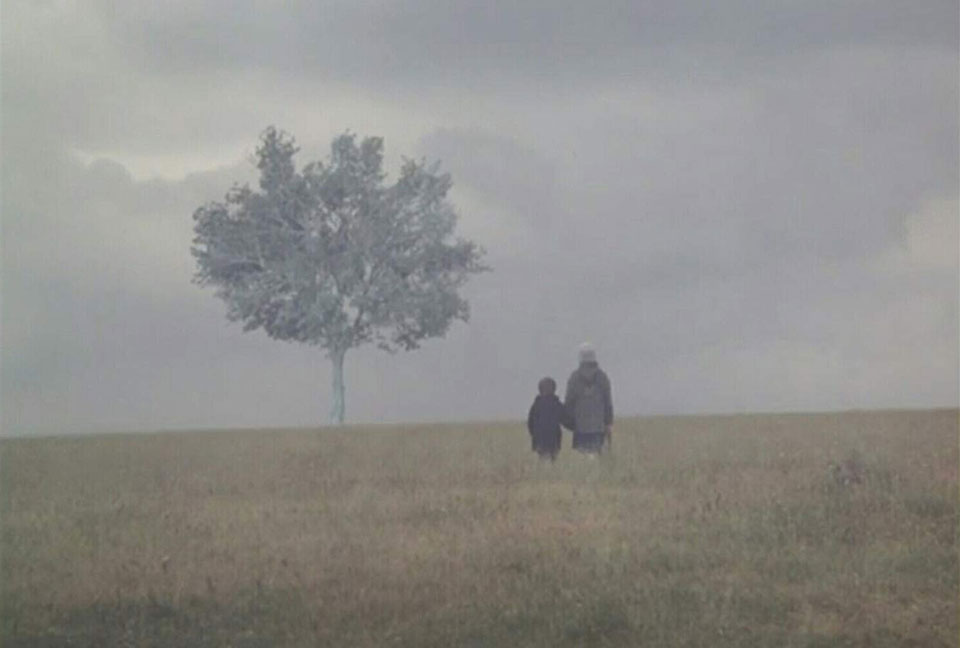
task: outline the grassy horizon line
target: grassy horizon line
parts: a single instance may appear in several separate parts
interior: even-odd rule
[[[264,432],[327,431],[357,428],[404,428],[419,427],[524,425],[524,418],[493,418],[452,420],[435,419],[385,422],[346,422],[341,424],[320,423],[313,425],[227,426],[196,426],[126,429],[83,430],[74,432],[43,431],[8,434],[0,430],[0,443],[7,440],[72,438],[84,438],[110,436],[133,436],[178,434],[246,432]],[[800,416],[805,417],[869,414],[885,414],[936,413],[955,412],[960,418],[960,405],[946,405],[925,407],[900,407],[854,408],[830,410],[749,410],[734,412],[657,413],[640,414],[632,413],[616,417],[615,423],[629,421],[675,419],[696,419],[711,418],[726,419],[736,417]]]

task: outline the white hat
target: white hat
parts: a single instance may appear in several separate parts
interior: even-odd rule
[[[580,363],[591,362],[596,362],[596,352],[591,342],[584,342],[579,349],[579,359]]]

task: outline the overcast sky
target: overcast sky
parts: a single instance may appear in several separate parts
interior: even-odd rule
[[[955,0],[793,1],[458,2],[444,1],[257,2],[5,0],[2,9],[2,335],[0,422],[4,435],[193,427],[311,425],[325,422],[330,404],[330,365],[319,349],[272,341],[226,321],[223,304],[192,282],[192,212],[240,181],[256,181],[251,157],[263,128],[274,124],[298,138],[301,164],[326,156],[331,138],[345,131],[385,137],[388,167],[394,174],[402,156],[436,160],[453,175],[461,233],[481,242],[494,269],[468,285],[473,319],[412,353],[392,355],[366,348],[347,355],[347,417],[354,422],[523,418],[543,374],[566,381],[581,341],[591,340],[612,381],[617,414],[686,413],[954,406],[958,405],[958,8]]]

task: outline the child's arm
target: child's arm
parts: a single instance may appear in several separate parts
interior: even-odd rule
[[[528,414],[527,423],[528,432],[533,435],[537,414],[537,404],[536,400],[531,407]]]
[[[614,417],[612,401],[612,388],[609,379],[605,379],[603,384],[604,386],[604,411],[605,425],[608,427],[612,426]]]

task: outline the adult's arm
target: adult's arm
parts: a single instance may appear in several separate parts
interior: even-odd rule
[[[609,426],[613,424],[614,412],[613,414],[612,395],[612,390],[609,378],[605,376],[605,410],[604,415],[605,421],[605,425]]]
[[[527,423],[528,430],[531,435],[533,434],[535,424],[536,416],[536,401],[531,407],[528,414]]]

